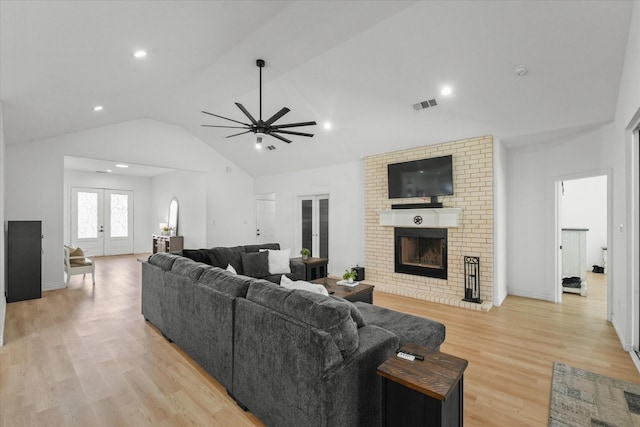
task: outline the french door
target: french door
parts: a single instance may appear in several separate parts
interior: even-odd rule
[[[299,212],[300,248],[306,248],[310,250],[312,257],[329,258],[329,194],[319,195],[305,196],[299,197]]]
[[[91,256],[113,255],[133,253],[133,191],[71,187],[71,244],[81,248],[86,255]]]

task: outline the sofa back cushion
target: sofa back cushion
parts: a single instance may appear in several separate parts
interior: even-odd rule
[[[198,280],[198,282],[211,287],[220,292],[232,297],[246,297],[249,286],[252,280],[255,280],[245,276],[236,275],[217,267],[210,267],[205,270]]]
[[[248,245],[244,246],[244,251],[247,253],[251,253],[258,252],[262,249],[280,250],[280,246],[279,243],[263,243],[265,244]]]
[[[182,249],[182,256],[186,257],[194,261],[203,263],[211,265],[211,260],[209,254],[209,249]]]
[[[149,264],[154,265],[161,268],[166,271],[170,271],[175,261],[181,257],[177,255],[166,253],[157,253],[150,256],[148,260]]]
[[[328,297],[323,295],[304,291],[286,289],[262,280],[255,280],[250,285],[246,298],[251,301],[293,318],[310,326],[328,332],[335,342],[343,357],[347,357],[357,349],[359,344],[357,326],[351,316],[349,304]]]
[[[253,253],[241,253],[242,267],[245,275],[256,278],[263,278],[269,275],[269,269],[268,252],[257,252]]]
[[[198,280],[200,276],[208,267],[208,265],[202,263],[196,262],[188,258],[182,257],[178,257],[173,264],[171,270],[174,274],[186,277],[194,281]]]
[[[244,274],[244,270],[242,268],[241,254],[245,252],[243,246],[237,246],[235,247],[215,247],[208,250],[212,266],[226,269],[227,265],[231,264],[236,270],[238,274]]]

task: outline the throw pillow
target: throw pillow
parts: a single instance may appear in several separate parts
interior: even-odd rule
[[[76,266],[81,266],[85,265],[84,253],[81,248],[77,247],[79,248],[70,247],[70,264]],[[81,258],[77,258],[73,259],[73,257],[83,257]]]
[[[281,250],[261,249],[260,248],[260,252],[268,252],[269,274],[273,275],[278,274],[286,274],[291,273],[290,264],[290,249]]]
[[[327,289],[322,285],[318,284],[314,284],[304,281],[294,281],[290,279],[282,274],[280,284],[283,288],[290,289],[294,289],[303,290],[316,293],[322,294],[326,296],[329,296]]]
[[[228,264],[226,268],[226,272],[227,271],[235,275],[237,275],[237,272],[235,268],[230,264]]]
[[[263,278],[269,275],[268,252],[258,252],[256,253],[241,253],[242,266],[244,274],[251,277],[258,278]]]

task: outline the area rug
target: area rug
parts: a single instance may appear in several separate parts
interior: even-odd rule
[[[554,362],[549,420],[549,427],[570,426],[616,427],[640,427],[640,385],[630,383],[566,365],[558,362]]]

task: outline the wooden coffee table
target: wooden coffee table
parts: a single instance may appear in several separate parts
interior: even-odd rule
[[[342,279],[331,277],[327,277],[318,279],[312,281],[312,283],[321,284],[325,286],[331,295],[335,295],[343,298],[349,301],[354,302],[359,301],[373,304],[373,294],[374,286],[360,282],[357,286],[353,287],[338,285],[337,282]]]

